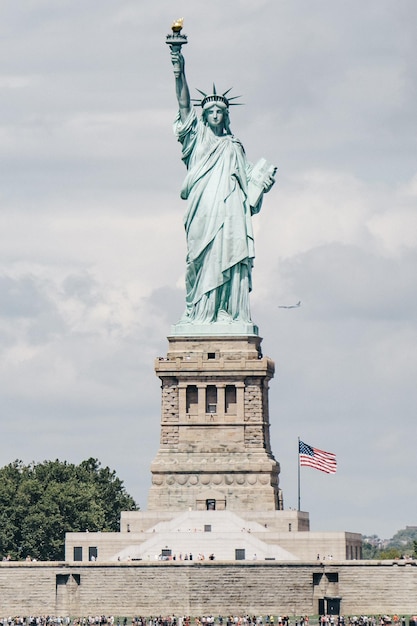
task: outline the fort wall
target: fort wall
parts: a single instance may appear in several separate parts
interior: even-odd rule
[[[99,614],[122,616],[172,614],[197,616],[206,614],[268,614],[311,615],[319,613],[319,606],[331,599],[340,602],[340,612],[344,614],[414,614],[417,610],[417,561],[411,561],[363,561],[287,563],[246,561],[232,564],[213,561],[171,562],[149,563],[104,563],[96,562],[74,565],[63,562],[45,563],[26,563],[6,562],[0,563],[0,606],[2,615],[45,614],[80,616]]]

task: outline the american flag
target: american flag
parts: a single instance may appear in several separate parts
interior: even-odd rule
[[[329,474],[335,474],[337,468],[336,455],[333,453],[327,452],[313,447],[299,440],[299,458],[300,466],[309,466]]]

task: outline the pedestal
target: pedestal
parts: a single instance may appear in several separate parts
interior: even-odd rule
[[[278,487],[280,468],[271,451],[270,444],[268,402],[268,384],[274,373],[274,362],[261,354],[261,338],[255,335],[241,336],[194,336],[190,337],[174,335],[168,338],[169,344],[167,357],[156,360],[155,370],[162,382],[162,404],[160,448],[151,466],[152,480],[147,511],[229,510],[234,511],[269,511],[283,509],[281,493]]]

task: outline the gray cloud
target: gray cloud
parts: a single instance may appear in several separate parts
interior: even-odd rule
[[[282,485],[287,506],[296,506],[296,437],[338,454],[339,472],[334,477],[303,471],[303,507],[311,511],[312,527],[390,535],[413,520],[416,487],[410,483],[415,430],[416,330],[416,168],[415,164],[417,8],[414,0],[372,0],[352,8],[351,2],[327,0],[278,3],[271,0],[211,3],[210,14],[222,16],[208,23],[207,7],[184,0],[173,7],[167,0],[143,6],[130,0],[85,3],[78,1],[24,0],[8,3],[0,27],[0,273],[0,397],[4,461],[61,458],[76,462],[92,454],[116,469],[142,507],[146,505],[150,463],[158,448],[160,391],[153,369],[154,358],[165,353],[170,328],[182,312],[185,247],[179,191],[185,171],[171,126],[175,111],[175,94],[167,46],[164,39],[172,19],[184,14],[189,43],[185,51],[188,75],[192,88],[232,87],[246,105],[232,110],[232,127],[252,160],[265,156],[279,165],[279,178],[255,221],[257,253],[251,309],[263,337],[264,352],[276,360],[277,376],[271,383],[272,446],[282,466]],[[286,311],[277,307],[302,299],[301,309]]]
[[[335,318],[344,321],[352,319],[373,321],[388,320],[397,321],[401,319],[412,322],[416,319],[417,307],[417,276],[415,270],[417,259],[415,250],[403,254],[401,258],[384,258],[374,252],[364,250],[359,247],[333,244],[314,249],[301,257],[295,257],[283,264],[281,270],[286,280],[290,280],[294,291],[303,295],[305,303],[316,318],[324,320]]]

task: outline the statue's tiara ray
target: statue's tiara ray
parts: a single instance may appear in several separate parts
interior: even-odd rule
[[[241,103],[230,102],[243,96],[235,96],[228,98],[226,96],[232,89],[231,87],[222,94],[218,94],[216,88],[215,84],[213,82],[213,93],[209,94],[197,88],[196,89],[204,98],[192,98],[191,100],[194,104],[194,106],[202,106],[207,102],[213,101],[214,102],[217,100],[225,103],[227,107],[232,106],[239,106],[244,104]]]

